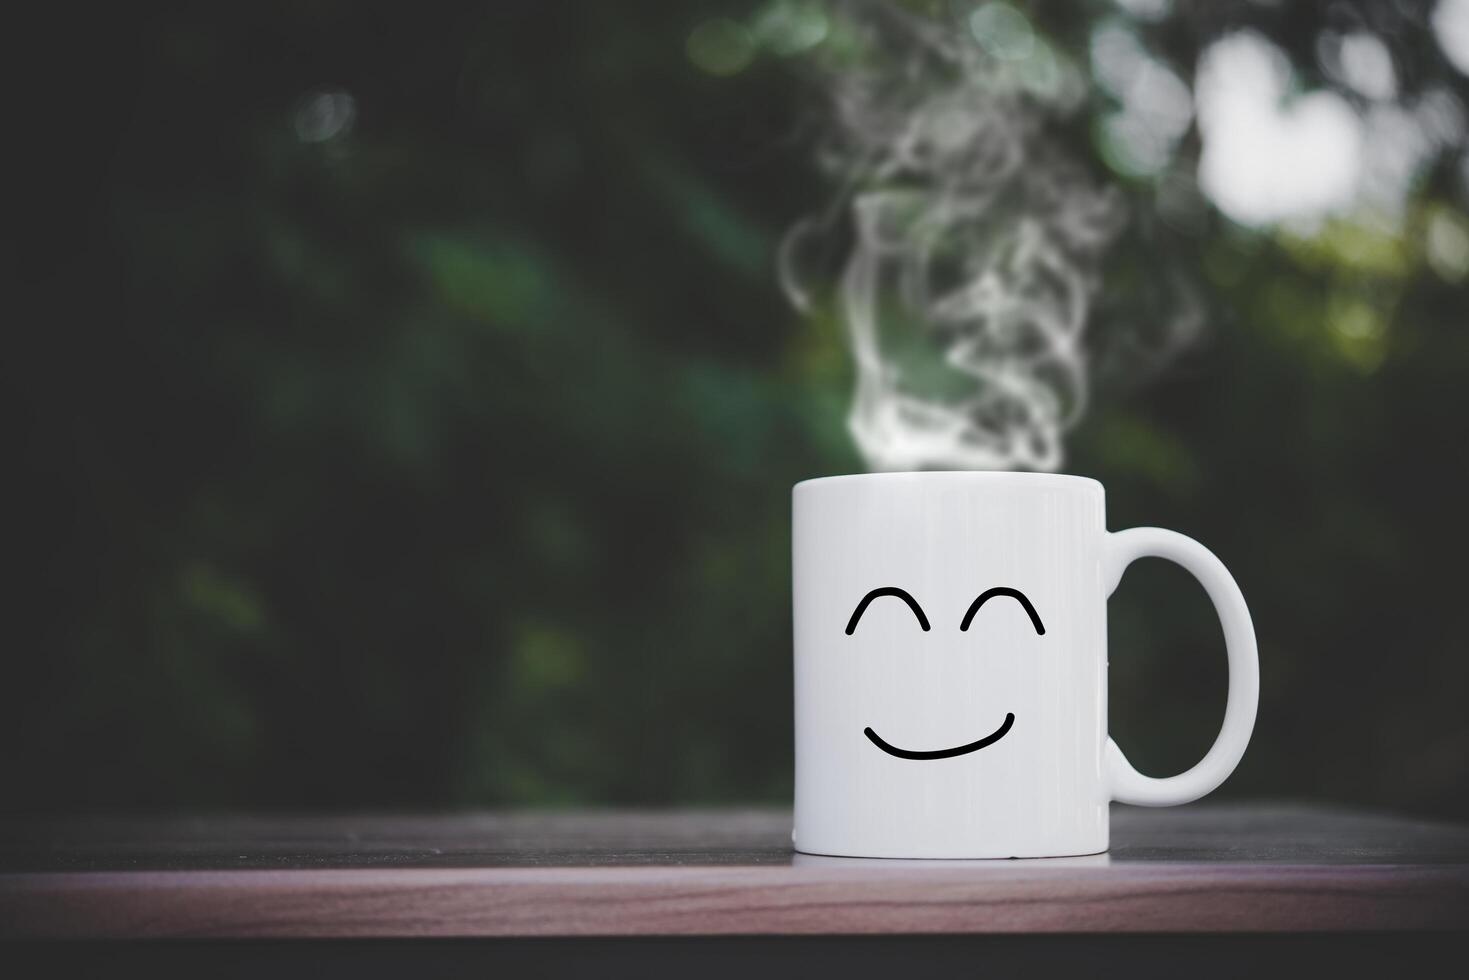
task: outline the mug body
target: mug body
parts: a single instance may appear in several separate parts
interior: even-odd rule
[[[1103,773],[1106,732],[1106,623],[1102,557],[1105,525],[1103,488],[1091,479],[1047,474],[969,472],[859,474],[805,481],[793,490],[793,553],[795,697],[795,847],[802,852],[833,855],[912,858],[1003,858],[1090,854],[1108,847],[1108,799]]]

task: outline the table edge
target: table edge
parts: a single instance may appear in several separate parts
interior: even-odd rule
[[[1036,933],[1302,932],[1357,930],[1469,930],[1469,865],[1280,865],[1160,863],[1080,869],[1006,865],[981,871],[937,868],[804,868],[787,866],[563,867],[24,872],[0,874],[0,939],[339,939],[388,938]]]

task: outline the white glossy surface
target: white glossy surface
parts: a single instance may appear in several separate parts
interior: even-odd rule
[[[1043,473],[876,473],[807,481],[793,491],[793,552],[796,730],[795,844],[801,852],[871,857],[976,858],[1076,855],[1104,851],[1108,842],[1107,802],[1112,798],[1159,804],[1192,798],[1215,787],[1236,763],[1252,726],[1256,691],[1253,633],[1233,582],[1207,551],[1189,541],[1196,553],[1170,539],[1106,534],[1102,485],[1088,479]],[[1145,553],[1174,558],[1199,575],[1224,615],[1231,659],[1231,702],[1225,730],[1201,768],[1169,780],[1150,780],[1132,771],[1106,737],[1106,599],[1128,561]],[[863,733],[868,727],[897,749],[930,751],[965,745],[997,731],[1011,713],[1015,721],[1002,738],[974,752],[943,759],[903,759],[885,752]],[[1017,589],[1030,600],[1046,631],[1039,636],[1020,602],[1008,596],[993,597],[978,610],[966,632],[959,625],[975,597],[994,587]],[[845,628],[864,595],[883,587],[901,588],[918,602],[932,628],[926,632],[903,599],[885,595],[870,602],[850,636]]]

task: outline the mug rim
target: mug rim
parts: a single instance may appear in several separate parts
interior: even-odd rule
[[[916,471],[880,471],[815,477],[800,481],[793,485],[793,490],[816,485],[853,481],[900,481],[918,479],[930,480],[934,479],[968,481],[993,484],[1017,483],[1038,486],[1047,485],[1077,487],[1091,486],[1100,491],[1104,490],[1103,484],[1094,478],[1070,474],[1021,471],[966,470],[920,470]]]

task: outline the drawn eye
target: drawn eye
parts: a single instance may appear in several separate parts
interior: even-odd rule
[[[924,613],[914,598],[900,587],[881,587],[873,590],[866,594],[858,604],[845,629],[847,635],[852,635],[860,619],[869,604],[879,597],[890,596],[898,598],[905,602],[915,615],[923,631],[930,631],[930,625]]]
[[[1021,604],[1031,621],[1037,635],[1045,635],[1045,629],[1034,607],[1025,595],[1018,590],[1006,587],[995,587],[987,590],[978,596],[970,606],[964,616],[960,627],[961,631],[967,631],[973,618],[982,605],[993,597],[1007,597],[1015,599]]]

